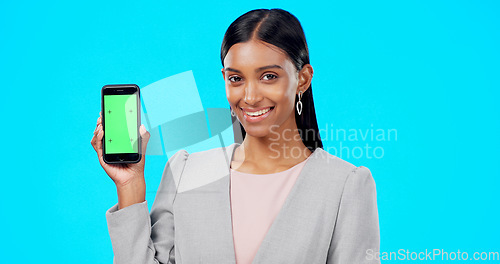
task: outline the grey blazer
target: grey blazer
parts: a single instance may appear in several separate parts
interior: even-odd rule
[[[180,150],[168,160],[150,214],[146,201],[117,210],[118,203],[106,211],[106,217],[114,254],[114,263],[176,263],[180,264],[201,263],[213,264],[236,263],[232,232],[232,222],[230,204],[230,163],[238,142],[229,146],[190,154],[184,150]],[[346,264],[381,263],[372,257],[374,253],[379,251],[379,226],[375,182],[368,168],[362,166],[357,167],[319,148],[314,152],[303,168],[282,207],[267,233],[252,263],[256,264],[269,263],[304,264]]]

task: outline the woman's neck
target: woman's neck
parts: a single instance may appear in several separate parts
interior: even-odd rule
[[[308,158],[312,153],[303,143],[297,128],[297,127],[285,129],[277,129],[265,137],[254,137],[247,134],[243,142],[236,150],[231,164],[231,168],[244,172],[255,173],[272,173],[282,171],[292,167]]]

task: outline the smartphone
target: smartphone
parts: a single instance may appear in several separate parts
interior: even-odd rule
[[[105,162],[110,164],[117,163],[138,163],[141,159],[141,139],[139,129],[141,123],[140,116],[140,91],[138,86],[134,84],[125,84],[121,85],[107,85],[103,86],[101,91],[102,97],[102,110],[101,114],[102,118],[102,124],[104,133],[103,140],[103,158]]]

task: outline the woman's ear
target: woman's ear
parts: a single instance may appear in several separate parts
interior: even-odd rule
[[[225,72],[223,67],[221,70],[223,77],[224,81],[225,79]]]
[[[299,71],[298,78],[298,86],[297,90],[304,92],[308,89],[312,81],[313,73],[313,69],[311,65],[309,64],[305,64],[301,70]]]

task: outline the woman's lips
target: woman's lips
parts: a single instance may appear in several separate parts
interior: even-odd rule
[[[242,110],[245,120],[249,122],[258,122],[266,118],[273,111],[274,107],[274,106],[270,107],[267,107],[251,109],[245,108],[239,108]]]

